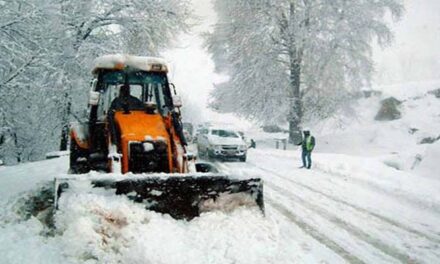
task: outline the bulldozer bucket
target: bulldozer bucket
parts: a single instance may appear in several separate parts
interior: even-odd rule
[[[264,215],[263,188],[263,184],[260,178],[246,179],[233,179],[227,176],[221,175],[197,175],[165,176],[161,174],[157,176],[138,176],[134,177],[130,176],[118,178],[103,178],[103,177],[91,179],[77,178],[55,179],[55,208],[58,208],[58,203],[60,196],[76,183],[81,182],[81,186],[87,185],[91,187],[90,191],[101,187],[107,191],[114,191],[115,195],[124,195],[134,202],[142,203],[146,209],[169,215],[176,219],[183,219],[190,220],[204,212],[215,210],[230,211],[237,207],[245,206],[252,207],[259,207]]]

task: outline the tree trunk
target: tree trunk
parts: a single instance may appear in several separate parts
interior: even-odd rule
[[[18,141],[17,134],[14,132],[12,135],[14,142],[15,151],[16,155],[16,159],[17,163],[21,163],[22,159],[21,158],[22,153],[20,149],[19,151],[18,145]]]
[[[66,102],[67,100],[66,107],[63,114],[62,121],[62,127],[60,145],[59,151],[63,151],[67,150],[67,148],[69,137],[69,124],[71,112],[71,100],[69,95],[66,91],[65,96]]]
[[[301,77],[302,50],[301,45],[302,43],[298,42],[297,38],[295,25],[298,23],[296,15],[296,7],[294,2],[290,2],[289,14],[288,33],[289,52],[288,53],[290,62],[289,69],[290,78],[289,97],[289,115],[288,119],[289,125],[289,142],[297,144],[302,140],[300,128],[303,114],[302,107],[302,100],[300,91]]]
[[[302,119],[302,104],[300,92],[300,86],[301,68],[300,61],[295,58],[291,58],[290,73],[290,90],[289,97],[290,103],[289,101],[290,106],[289,119],[289,142],[294,143],[298,143],[298,136],[301,136],[300,126]]]

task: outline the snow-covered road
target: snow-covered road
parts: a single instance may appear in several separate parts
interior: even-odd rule
[[[76,197],[74,202],[58,212],[55,218],[57,231],[48,236],[46,228],[34,217],[27,216],[30,197],[55,176],[65,173],[67,161],[65,157],[52,160],[0,168],[1,209],[0,214],[0,251],[3,263],[232,263],[438,263],[440,259],[440,199],[436,191],[440,189],[440,181],[425,178],[397,170],[386,165],[381,158],[370,158],[333,154],[315,153],[313,170],[299,169],[299,153],[295,151],[251,149],[248,153],[248,163],[235,162],[217,163],[221,170],[244,177],[259,177],[264,178],[265,218],[257,211],[241,209],[229,214],[220,212],[209,212],[189,222],[175,220],[167,216],[144,210],[141,205],[132,203],[123,197],[115,197],[108,200],[92,196]]]
[[[281,229],[289,230],[288,243],[301,241],[303,252],[309,252],[318,260],[329,260],[315,252],[323,252],[323,247],[344,260],[355,263],[437,263],[440,259],[440,203],[435,191],[439,189],[439,183],[395,170],[376,160],[342,155],[319,154],[315,155],[316,164],[312,170],[299,169],[299,153],[292,151],[262,150],[252,150],[249,154],[249,159],[246,164],[236,163],[223,163],[218,165],[231,173],[239,173],[250,176],[261,176],[265,181],[265,197],[267,216],[276,218]],[[302,263],[304,255],[298,259],[294,251],[286,250],[286,254],[293,254],[287,259],[297,259]]]

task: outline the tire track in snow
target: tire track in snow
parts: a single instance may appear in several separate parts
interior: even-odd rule
[[[382,194],[386,195],[392,198],[396,198],[402,201],[402,200],[408,203],[416,206],[423,209],[428,209],[432,212],[440,215],[440,207],[433,205],[428,205],[427,202],[416,197],[412,196],[410,197],[406,195],[393,192],[391,192],[387,189],[377,184],[364,179],[350,177],[350,180],[359,184],[360,185],[370,189],[377,192],[378,190]],[[322,173],[330,175],[342,180],[346,181],[348,176],[341,173],[334,172],[322,169],[318,167],[316,170]]]
[[[297,215],[291,212],[286,208],[282,205],[278,203],[267,197],[264,198],[268,203],[270,205],[281,214],[291,221],[295,224],[307,234],[309,235],[317,241],[330,249],[345,260],[350,263],[362,264],[366,263],[360,259],[346,250],[334,241],[325,235],[321,233],[316,229],[304,221]]]
[[[361,207],[347,202],[343,200],[325,193],[321,191],[311,187],[307,185],[294,180],[290,178],[286,178],[276,172],[267,169],[256,165],[252,163],[248,163],[252,166],[262,170],[294,184],[299,186],[312,192],[316,193],[325,197],[335,202],[340,203],[344,205],[371,216],[381,220],[400,229],[404,230],[415,235],[422,237],[434,243],[440,244],[440,239],[437,238],[417,230],[406,225],[398,222],[392,219]]]
[[[383,242],[379,239],[373,237],[369,234],[344,220],[343,219],[316,205],[312,204],[291,192],[283,188],[274,185],[266,181],[265,184],[269,187],[289,200],[302,206],[324,218],[343,229],[355,237],[369,244],[378,250],[385,254],[398,260],[403,263],[418,263],[421,261],[417,261],[412,257],[402,252],[396,248]],[[289,196],[282,195],[289,192]]]
[[[310,236],[317,241],[325,246],[345,260],[349,263],[362,264],[367,263],[356,256],[347,251],[344,247],[341,246],[336,242],[324,234],[323,234],[316,229],[305,221],[302,220],[301,217],[293,213],[289,209],[273,200],[269,197],[265,196],[264,198],[265,202],[301,229],[306,234]],[[229,170],[232,167],[228,167],[225,163],[215,162],[216,166],[223,169]]]
[[[331,179],[337,179],[341,180],[345,183],[347,182],[346,179],[349,178],[353,183],[357,183],[359,187],[360,185],[366,188],[387,196],[394,199],[399,199],[402,203],[402,201],[415,206],[420,209],[428,210],[433,213],[440,215],[440,205],[435,205],[412,195],[410,196],[398,193],[393,192],[376,183],[366,180],[367,179],[349,177],[341,173],[335,172],[329,170],[321,169],[318,162],[316,170],[324,174],[335,176]],[[279,155],[274,155],[275,157],[280,158],[285,158],[285,156]],[[259,168],[259,166],[255,166]]]
[[[358,239],[370,245],[380,252],[390,257],[403,263],[420,263],[423,262],[405,253],[405,249],[400,249],[393,246],[389,243],[384,242],[379,238],[374,237],[362,229],[355,226],[325,209],[309,202],[287,189],[274,185],[266,180],[265,185],[283,197],[313,212],[317,215],[325,219],[344,230]],[[408,227],[393,220],[344,201],[317,190],[302,183],[289,179],[274,171],[258,166],[251,162],[248,162],[249,165],[263,171],[296,185],[323,196],[332,201],[342,204],[351,208],[355,211],[374,218],[380,220],[379,223],[384,223],[390,225],[419,237],[421,237],[435,244],[438,244],[439,240],[412,228]],[[234,169],[234,165],[218,164],[221,167],[228,169]],[[432,256],[432,253],[428,252],[429,256]],[[265,200],[268,199],[266,195]],[[285,208],[288,212],[290,210]],[[290,196],[286,195],[287,192]]]

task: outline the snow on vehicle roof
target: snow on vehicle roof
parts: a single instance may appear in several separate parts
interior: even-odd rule
[[[96,74],[99,69],[122,69],[128,67],[137,69],[145,71],[164,72],[168,72],[168,68],[167,64],[165,60],[161,58],[141,56],[128,55],[124,54],[115,54],[111,55],[106,55],[96,58],[94,62],[94,67],[92,71],[93,74]]]

